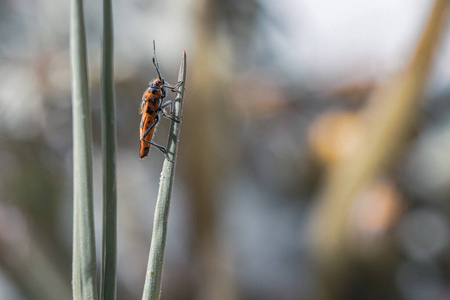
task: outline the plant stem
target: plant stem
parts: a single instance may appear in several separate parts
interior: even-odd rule
[[[157,201],[155,209],[153,229],[148,265],[143,294],[143,300],[154,300],[159,299],[160,293],[162,273],[166,240],[168,218],[170,203],[171,192],[175,168],[175,163],[179,137],[180,123],[172,122],[170,130],[167,149],[170,160],[165,159],[161,176]],[[186,53],[184,50],[179,73],[178,80],[183,82],[179,89],[174,102],[174,111],[173,115],[176,120],[181,120],[182,109],[186,76]]]
[[[93,215],[92,147],[91,124],[90,107],[88,95],[88,80],[86,46],[85,32],[83,14],[83,0],[72,0],[71,9],[71,59],[72,81],[73,127],[73,145],[74,175],[73,184],[74,192],[73,199],[74,203],[73,234],[73,268],[72,272],[73,290],[73,299],[80,300],[98,299],[96,272],[95,241]]]
[[[115,121],[116,117],[114,93],[113,45],[113,30],[112,7],[111,0],[103,0],[103,56],[101,85],[102,101],[102,141],[103,163],[103,248],[102,271],[101,299],[105,299],[112,300],[116,299],[117,282],[116,275],[117,239],[117,203],[116,180],[116,125]]]

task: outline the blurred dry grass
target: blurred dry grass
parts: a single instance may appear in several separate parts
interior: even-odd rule
[[[418,114],[425,87],[433,61],[433,57],[445,27],[450,1],[438,0],[435,4],[427,25],[413,57],[412,61],[406,69],[386,84],[376,89],[372,94],[362,116],[363,122],[352,126],[364,131],[364,137],[354,148],[353,152],[342,159],[336,167],[330,170],[317,214],[317,220],[314,226],[314,234],[316,241],[317,258],[319,262],[323,278],[324,290],[323,299],[333,299],[337,297],[346,297],[348,287],[346,282],[352,273],[349,269],[352,262],[352,256],[355,245],[349,238],[348,219],[358,195],[368,187],[371,182],[386,171],[404,146],[418,119]],[[380,265],[387,262],[373,257]]]

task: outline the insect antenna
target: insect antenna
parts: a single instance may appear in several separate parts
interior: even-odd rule
[[[152,60],[153,60],[153,64],[154,64],[160,80],[161,78],[162,80],[162,77],[159,70],[159,66],[156,54],[155,45],[155,40],[153,40],[153,46],[154,56]]]

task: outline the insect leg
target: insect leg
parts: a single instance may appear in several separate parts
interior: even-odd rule
[[[162,112],[162,115],[167,118],[173,121],[173,122],[180,123],[182,122],[180,121],[175,119],[169,115],[168,115],[164,112]]]
[[[177,123],[182,123],[171,116],[170,115],[172,115],[173,115],[173,109],[172,111],[173,106],[173,102],[171,101],[167,101],[159,108],[161,108],[161,112],[163,116]],[[165,112],[164,108],[168,106],[170,106],[170,114],[169,116],[166,112]]]
[[[166,148],[153,142],[150,142],[151,145],[154,146],[164,154],[168,161],[171,161],[168,155],[167,150]]]
[[[179,87],[180,87],[181,84],[183,84],[183,81],[178,81],[176,85],[172,86],[169,84],[163,86],[167,88],[168,88],[173,92],[177,92]]]
[[[156,115],[154,123],[147,129],[141,137],[141,141],[154,146],[164,154],[169,161],[171,161],[167,153],[167,151],[164,147],[157,144],[151,141],[150,141],[145,140],[145,137],[147,137],[151,130],[156,126],[159,121],[159,119],[158,115]]]
[[[144,142],[149,144],[157,148],[157,149],[163,153],[168,160],[169,161],[171,161],[168,155],[168,153],[166,149],[166,148],[151,141],[148,141],[143,139],[142,141],[144,141]]]
[[[159,120],[156,116],[154,124],[151,125],[144,133],[141,137],[141,140],[146,141],[143,139],[145,139],[152,129],[153,128],[155,127]]]
[[[142,140],[146,142],[149,142],[144,140],[153,128],[158,124],[159,120],[159,116],[157,113],[154,120],[154,122],[144,133],[141,137],[141,141]],[[143,125],[142,123],[141,126]]]
[[[170,110],[172,111],[173,103],[172,101],[169,101],[165,102],[165,103],[161,105],[161,109],[166,108],[164,107],[170,106]]]

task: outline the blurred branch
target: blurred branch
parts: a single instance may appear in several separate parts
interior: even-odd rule
[[[87,67],[86,44],[82,0],[72,0],[71,11],[71,56],[73,123],[73,139],[74,173],[73,186],[74,192],[73,199],[74,203],[73,236],[73,296],[75,300],[98,299],[96,272],[96,260],[93,214],[92,144],[90,106],[88,95],[88,76]]]
[[[220,243],[225,243],[218,227],[218,218],[221,194],[220,190],[227,172],[227,168],[231,166],[230,155],[234,153],[233,132],[240,122],[234,122],[233,105],[224,93],[232,77],[233,47],[234,34],[227,31],[227,23],[224,6],[229,6],[228,11],[235,12],[234,18],[239,14],[238,9],[232,5],[244,3],[240,1],[224,1],[200,0],[195,3],[194,13],[196,40],[191,64],[196,67],[190,69],[190,87],[187,92],[190,100],[190,105],[185,108],[184,138],[189,141],[182,150],[184,154],[184,163],[183,176],[187,182],[192,226],[192,258],[195,263],[196,276],[195,298],[200,300],[207,299],[237,299],[236,290],[231,270],[233,266],[228,250]],[[228,146],[220,148],[224,143]]]
[[[353,206],[355,198],[379,175],[389,167],[398,151],[406,141],[411,129],[416,122],[420,106],[420,102],[429,72],[433,62],[433,55],[443,31],[450,0],[436,0],[434,7],[425,30],[415,52],[413,59],[409,66],[388,84],[377,89],[371,97],[365,114],[366,120],[366,139],[361,143],[353,156],[331,170],[322,195],[314,226],[316,252],[318,256],[322,273],[326,285],[333,281],[335,282],[328,286],[324,299],[339,299],[339,290],[345,281],[345,274],[346,266],[351,259],[349,255],[350,245],[348,238],[347,223],[349,213]]]
[[[180,123],[176,122],[172,122],[170,129],[169,139],[167,149],[170,160],[165,160],[163,166],[160,182],[158,197],[155,209],[153,229],[149,258],[142,300],[155,300],[160,298],[161,281],[166,240],[168,217],[170,205],[170,200],[173,181],[175,168],[175,164],[179,139]],[[186,77],[186,52],[184,51],[180,67],[178,78],[178,82],[183,82],[180,86],[175,99],[173,117],[177,120],[181,120],[183,102]]]
[[[116,264],[117,258],[117,207],[116,174],[116,114],[114,94],[113,41],[113,30],[112,7],[111,0],[103,0],[103,53],[102,84],[101,88],[102,96],[102,139],[103,161],[103,257],[102,272],[101,299],[105,299],[112,300],[116,299],[117,287]]]

